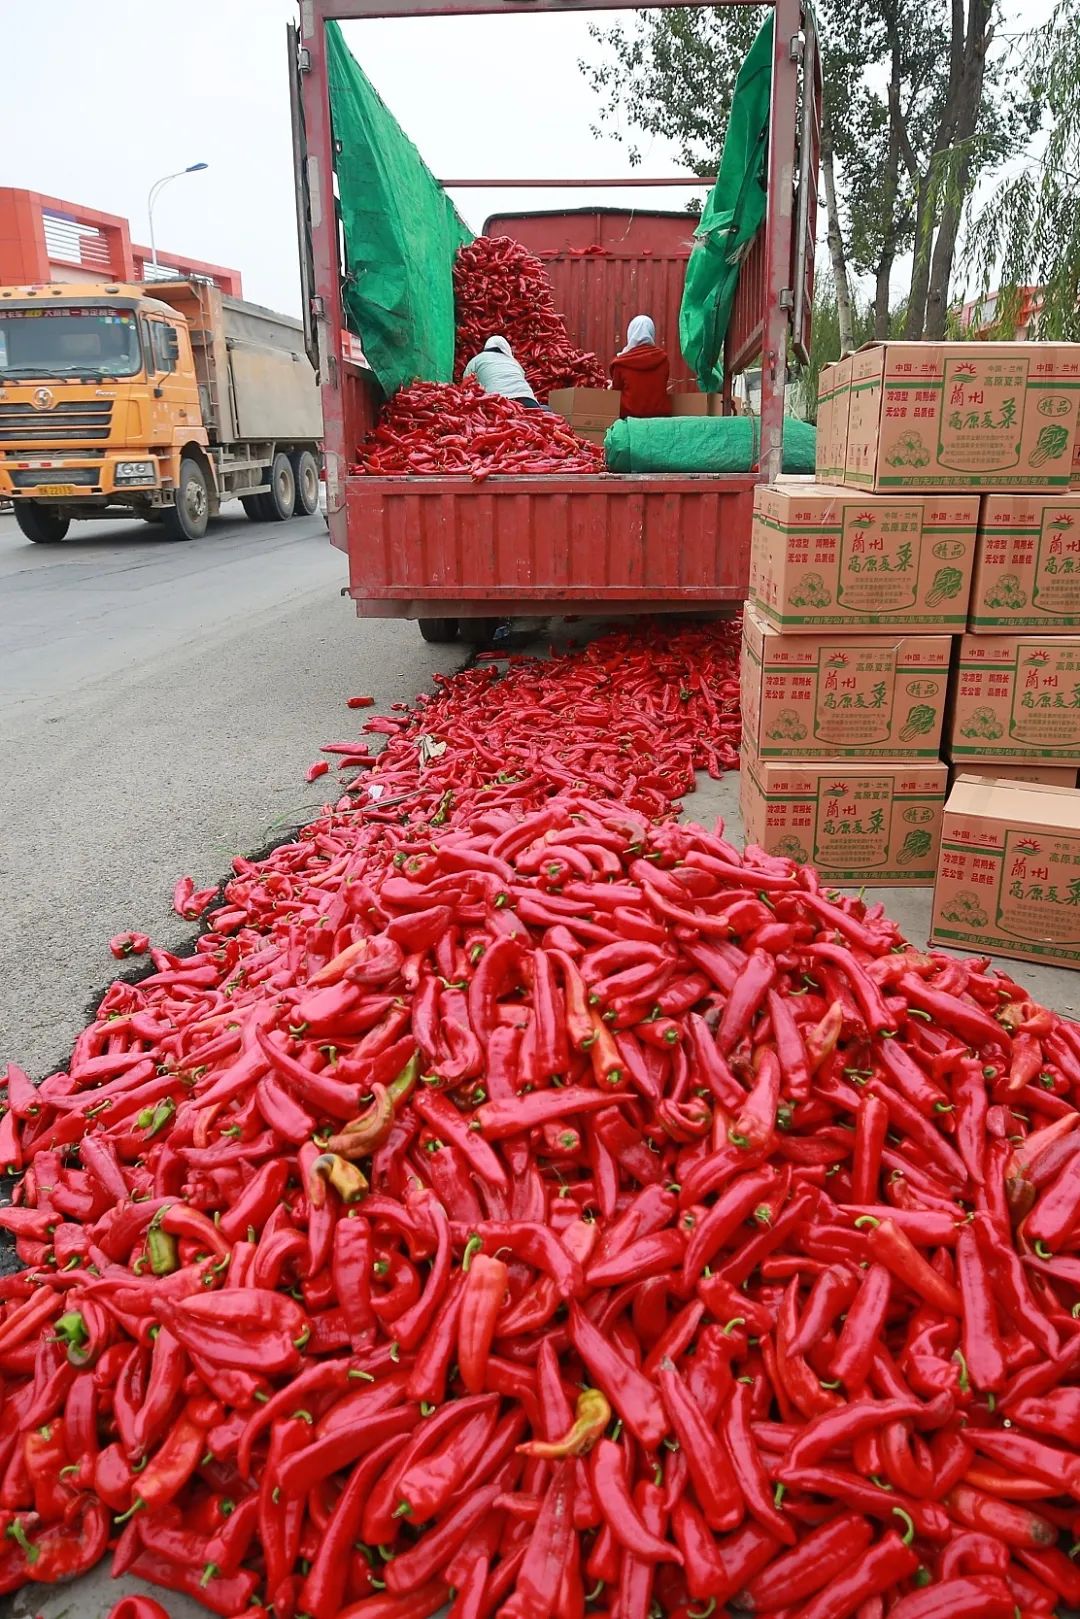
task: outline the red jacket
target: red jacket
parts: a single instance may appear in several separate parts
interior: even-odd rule
[[[661,417],[670,415],[671,409],[667,388],[669,376],[669,362],[665,350],[651,344],[644,344],[617,356],[611,366],[612,385],[622,392],[621,417]]]

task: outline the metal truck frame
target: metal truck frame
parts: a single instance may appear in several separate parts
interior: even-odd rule
[[[300,0],[300,27],[288,29],[296,190],[306,334],[322,388],[328,522],[332,542],[350,557],[349,592],[361,617],[414,617],[455,630],[458,619],[560,612],[579,614],[682,610],[743,600],[747,593],[754,486],[781,471],[784,392],[789,351],[805,362],[809,342],[822,82],[813,17],[806,0],[773,0],[775,23],[765,220],[744,261],[725,349],[726,381],[761,358],[760,455],[753,471],[722,476],[610,475],[494,477],[478,484],[465,477],[380,477],[348,473],[357,446],[376,421],[380,397],[370,373],[353,361],[342,310],[339,230],[335,207],[325,28],[330,20],[506,14],[514,0]],[[638,0],[530,0],[530,13],[641,9]],[[661,5],[701,4],[703,0],[656,0]],[[754,0],[717,0],[721,4],[750,4]]]

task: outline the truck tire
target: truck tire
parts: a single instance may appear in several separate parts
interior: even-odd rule
[[[241,504],[247,517],[253,522],[259,523],[271,520],[269,508],[269,496],[264,492],[241,497]]]
[[[271,468],[270,479],[270,489],[265,498],[267,503],[266,518],[271,521],[284,521],[293,515],[296,498],[296,483],[292,465],[288,456],[280,451],[274,458]]]
[[[497,631],[504,620],[497,617],[483,617],[466,620],[462,628],[462,638],[477,649],[490,647]]]
[[[163,527],[166,537],[175,541],[186,541],[201,538],[206,532],[209,519],[209,497],[206,476],[198,462],[188,457],[181,461],[179,481],[175,494],[175,504],[163,512]]]
[[[319,468],[315,457],[309,449],[292,454],[289,459],[293,470],[295,486],[294,516],[312,516],[319,510]]]
[[[457,618],[446,617],[422,619],[418,620],[421,636],[427,642],[436,644],[453,642],[457,638],[459,623]]]
[[[14,505],[14,513],[17,524],[26,538],[35,543],[57,543],[64,540],[71,521],[53,508],[38,503],[18,501]]]

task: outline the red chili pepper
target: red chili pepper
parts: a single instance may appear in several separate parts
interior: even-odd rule
[[[867,1549],[872,1537],[872,1528],[866,1519],[854,1514],[842,1514],[808,1533],[794,1549],[778,1557],[748,1583],[745,1593],[754,1611],[781,1609],[813,1595],[850,1570]]]
[[[697,1498],[711,1527],[717,1530],[728,1530],[735,1527],[743,1515],[744,1498],[736,1465],[693,1400],[672,1364],[661,1365],[657,1379],[664,1405],[685,1458]]]
[[[857,1295],[848,1312],[836,1350],[829,1363],[830,1375],[842,1381],[851,1395],[859,1394],[866,1381],[891,1295],[891,1279],[889,1271],[881,1263],[873,1263],[864,1275]]]
[[[969,1376],[977,1389],[993,1392],[999,1392],[1005,1384],[1006,1371],[995,1307],[991,1293],[989,1279],[973,1231],[966,1228],[958,1234],[956,1254],[957,1276],[963,1302],[962,1345]]]

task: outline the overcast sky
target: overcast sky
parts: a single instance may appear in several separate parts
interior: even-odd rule
[[[298,297],[284,25],[296,12],[292,0],[187,0],[182,14],[158,6],[152,28],[145,0],[112,0],[104,7],[81,0],[43,0],[4,10],[6,77],[1,125],[22,137],[5,139],[2,181],[129,217],[135,242],[147,242],[146,195],[157,177],[197,161],[209,163],[208,171],[177,180],[162,192],[154,210],[158,248],[240,268],[248,298],[298,313]],[[362,66],[436,174],[443,176],[621,176],[632,172],[624,149],[613,137],[597,140],[589,134],[596,103],[576,65],[580,56],[594,54],[583,15],[527,16],[348,23],[345,35]],[[593,193],[501,190],[459,192],[454,201],[477,232],[489,213],[507,209],[578,206],[591,201],[678,209],[686,195],[680,190]],[[644,143],[641,174],[676,173],[672,148],[659,140]],[[1052,0],[1009,0],[1009,11],[1028,27],[1046,15]]]

